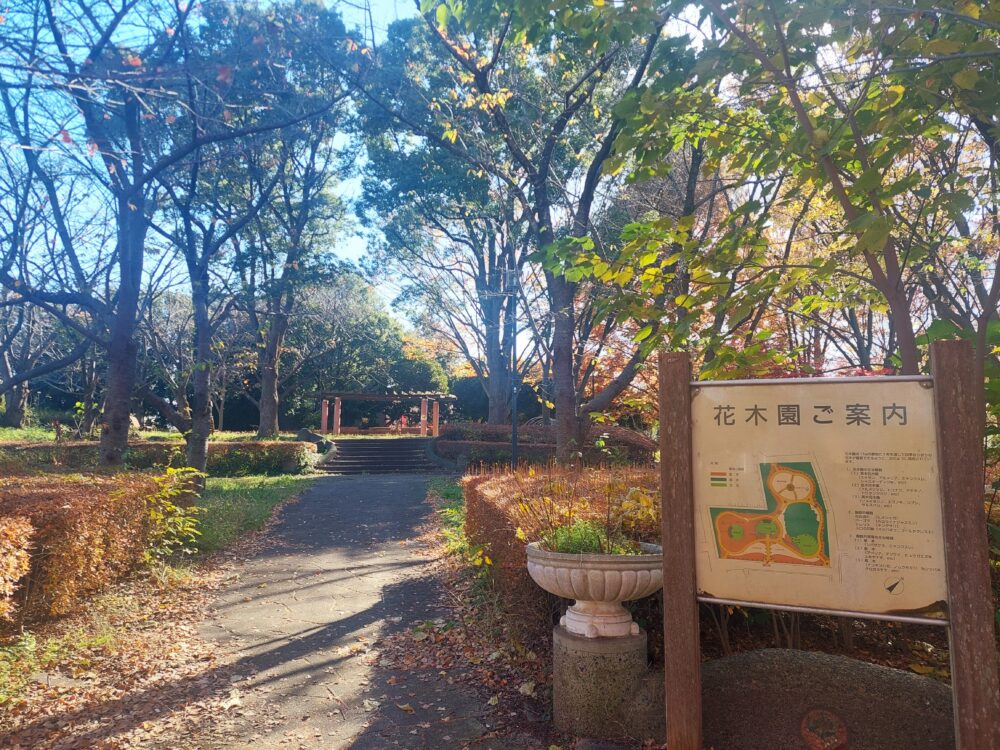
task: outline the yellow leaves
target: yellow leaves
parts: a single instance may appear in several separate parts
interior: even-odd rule
[[[524,531],[521,527],[517,527],[515,533],[515,537],[520,541],[526,543],[527,541],[527,537]]]
[[[969,2],[962,5],[961,11],[963,14],[973,19],[980,19],[980,4],[977,2]]]
[[[822,149],[829,143],[830,137],[830,132],[825,128],[818,128],[813,131],[813,142],[816,147]]]
[[[979,79],[979,73],[973,69],[965,69],[954,74],[952,77],[953,82],[960,88],[965,89],[974,89]]]
[[[450,143],[454,144],[457,139],[458,133],[457,129],[452,127],[450,122],[445,124],[445,129],[442,135],[443,140],[449,141]]]
[[[503,88],[495,92],[489,92],[477,95],[473,93],[467,93],[462,103],[463,109],[470,109],[477,108],[485,112],[490,112],[499,109],[503,109],[514,93],[509,89]],[[457,92],[453,98],[457,100]]]
[[[940,56],[943,55],[951,55],[961,51],[963,48],[963,44],[956,40],[944,38],[937,38],[929,41],[923,47],[923,52],[928,55]]]
[[[482,547],[478,547],[472,555],[470,561],[475,567],[482,567],[484,566],[489,567],[493,565],[493,560],[487,555]]]
[[[897,105],[902,100],[905,93],[905,88],[900,85],[893,85],[886,88],[879,98],[879,107],[884,110],[889,109]]]

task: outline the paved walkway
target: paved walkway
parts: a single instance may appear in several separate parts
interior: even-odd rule
[[[243,725],[230,723],[226,739],[214,738],[207,748],[318,748],[362,750],[392,747],[421,748],[458,748],[488,732],[481,699],[465,690],[450,689],[438,675],[410,675],[405,680],[378,674],[371,665],[371,647],[381,634],[439,616],[428,558],[419,556],[411,539],[432,511],[425,501],[427,475],[370,475],[321,478],[298,502],[288,506],[273,533],[274,543],[240,567],[239,579],[223,591],[201,633],[232,655],[235,693],[247,718]],[[397,708],[401,705],[414,707],[413,713]]]

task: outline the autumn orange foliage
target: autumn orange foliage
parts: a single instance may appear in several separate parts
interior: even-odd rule
[[[29,549],[33,528],[26,518],[19,516],[0,517],[0,620],[10,620],[15,607],[13,596],[18,587],[18,583],[29,571]]]
[[[441,456],[452,460],[465,455],[470,465],[510,463],[511,425],[492,425],[464,422],[442,425],[440,438],[435,442],[435,451]],[[656,442],[643,434],[614,425],[591,425],[586,445],[580,447],[584,462],[591,465],[607,463],[641,463],[651,461],[657,446]],[[554,426],[533,424],[519,427],[519,458],[522,462],[540,465],[551,463],[557,451]]]
[[[148,528],[147,498],[156,494],[158,487],[153,477],[144,475],[75,475],[10,477],[0,481],[0,573],[0,606],[9,616],[13,599],[19,603],[19,619],[69,613],[83,597],[98,590],[130,570],[142,559],[147,540]]]

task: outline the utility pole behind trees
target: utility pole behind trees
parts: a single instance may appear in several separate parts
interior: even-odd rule
[[[519,273],[517,268],[508,269],[507,287],[510,298],[510,311],[508,319],[510,346],[511,410],[511,469],[516,471],[518,460],[518,399],[520,375],[518,366],[517,351],[517,295],[519,288]]]

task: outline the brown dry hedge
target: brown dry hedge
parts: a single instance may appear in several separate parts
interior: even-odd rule
[[[142,559],[147,544],[149,520],[146,501],[158,492],[158,485],[152,476],[136,474],[104,475],[81,475],[10,476],[0,481],[0,550],[22,562],[14,566],[11,579],[4,578],[2,584],[11,589],[3,602],[9,606],[16,601],[18,621],[62,615],[72,611],[84,597],[97,591],[134,568]]]
[[[33,529],[28,519],[22,516],[0,517],[0,620],[11,620],[15,607],[14,596],[21,580],[29,571],[29,550]]]
[[[435,452],[442,457],[454,460],[464,456],[469,465],[508,463],[511,456],[511,426],[458,422],[442,426],[440,436],[435,443]],[[581,451],[584,462],[590,465],[613,463],[628,464],[649,463],[653,459],[657,446],[656,442],[642,434],[616,426],[593,425],[590,431],[587,444]],[[520,426],[518,433],[520,462],[538,465],[551,462],[556,455],[555,432],[553,427],[542,425]],[[599,448],[598,441],[604,443]]]
[[[212,476],[231,476],[291,474],[307,473],[313,465],[316,455],[316,447],[310,443],[287,441],[243,441],[209,443],[207,473]],[[0,470],[4,473],[24,473],[32,470],[55,471],[92,471],[100,469],[97,443],[88,441],[71,442],[8,444],[0,446]],[[182,442],[139,441],[130,443],[125,458],[126,468],[136,470],[184,466],[184,447]]]

